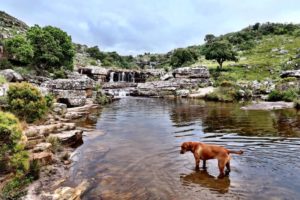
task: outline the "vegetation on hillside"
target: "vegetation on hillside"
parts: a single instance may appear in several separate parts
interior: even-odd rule
[[[28,122],[33,122],[38,119],[39,119],[44,116],[45,113],[47,112],[48,106],[51,106],[51,98],[47,103],[47,98],[44,97],[38,89],[34,86],[28,83],[22,82],[24,83],[18,83],[12,84],[9,86],[9,90],[7,93],[8,108],[7,109],[16,115],[19,119],[24,120]]]

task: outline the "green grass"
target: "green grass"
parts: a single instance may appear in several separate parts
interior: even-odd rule
[[[297,49],[300,48],[300,37],[296,37],[291,35],[269,35],[264,37],[260,40],[256,42],[256,46],[250,50],[239,52],[239,61],[235,63],[236,62],[224,62],[223,69],[219,72],[219,76],[226,77],[230,80],[247,80],[251,81],[256,80],[260,81],[269,78],[273,80],[280,80],[280,74],[283,69],[284,71],[284,66],[290,59],[294,57],[298,54]],[[203,65],[208,67],[211,72],[215,72],[218,66],[217,62],[213,61],[207,60],[202,56],[198,61],[191,66]],[[272,52],[273,48],[288,50],[288,53],[282,55],[277,52]]]
[[[4,78],[6,77],[3,77],[1,74],[0,77],[0,85],[2,85],[8,81]]]

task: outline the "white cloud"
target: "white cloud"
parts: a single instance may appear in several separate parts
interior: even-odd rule
[[[10,0],[1,2],[0,9],[5,11],[32,25],[34,24],[58,26],[68,32],[72,37],[74,41],[90,45],[98,45],[101,49],[113,51],[114,50],[124,54],[150,52],[166,52],[177,47],[183,47],[189,45],[202,43],[204,35],[208,33],[212,33],[217,35],[226,33],[232,31],[236,31],[256,22],[264,22],[268,21],[277,22],[289,22],[300,23],[300,2],[297,0],[287,0],[283,1],[275,0],[262,0],[258,1],[248,0],[148,0],[112,0],[108,1],[104,0],[91,0],[87,1],[77,0],[43,0],[39,1],[31,0]]]

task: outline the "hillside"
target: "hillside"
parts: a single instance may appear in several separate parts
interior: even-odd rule
[[[234,49],[238,54],[238,62],[225,62],[222,70],[218,72],[218,77],[213,77],[216,79],[224,77],[233,80],[262,80],[267,78],[278,79],[281,71],[289,69],[297,69],[300,63],[300,26],[293,24],[267,23],[262,24],[256,23],[255,25],[249,26],[237,32],[228,33],[224,35],[217,36],[207,34],[217,40],[224,40],[228,41],[232,44]],[[178,67],[173,65],[179,59],[175,56],[181,55],[185,61],[178,64],[180,67],[185,66],[192,66],[203,65],[208,66],[213,75],[216,72],[217,62],[205,59],[203,52],[206,44],[192,46],[185,48],[173,50],[165,54],[147,53],[133,57],[134,56],[122,56],[115,52],[105,52],[96,46],[92,47],[78,44],[74,44],[76,53],[74,60],[75,67],[80,66],[92,65],[99,66],[123,68],[164,68],[167,70]],[[0,14],[0,38],[9,38],[16,34],[21,34],[26,32],[29,28],[25,23],[1,11]]]
[[[13,35],[20,34],[24,33],[30,27],[22,21],[8,14],[3,11],[0,11],[0,39],[5,38],[9,38],[13,36]]]

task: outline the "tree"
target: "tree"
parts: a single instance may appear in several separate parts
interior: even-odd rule
[[[94,47],[87,48],[86,52],[90,55],[89,56],[95,59],[98,59],[102,61],[106,56],[105,53],[101,52],[98,46],[94,46]]]
[[[16,62],[22,64],[29,64],[34,55],[33,49],[31,45],[26,38],[20,35],[17,35],[16,37],[10,38],[5,41],[5,49],[8,55],[9,60],[10,60],[16,63]]]
[[[177,68],[182,66],[185,65],[189,64],[197,60],[198,56],[193,50],[189,49],[187,49],[179,48],[174,51],[171,57],[171,61],[170,64],[174,67],[172,68]]]
[[[207,43],[210,43],[214,41],[216,38],[213,34],[207,34],[206,36],[205,34],[205,39],[203,40]]]
[[[61,68],[61,66],[72,71],[73,67],[73,58],[75,54],[73,45],[71,39],[71,37],[67,35],[67,33],[56,27],[49,26],[42,28],[36,25],[29,29],[26,35],[32,46],[34,51],[33,64],[42,69],[49,70],[55,68]]]
[[[204,52],[205,58],[208,60],[215,60],[218,62],[220,70],[222,68],[223,62],[227,60],[230,61],[237,61],[237,54],[233,49],[232,45],[227,41],[223,40],[224,41],[215,41],[211,43],[207,44],[206,44]]]

